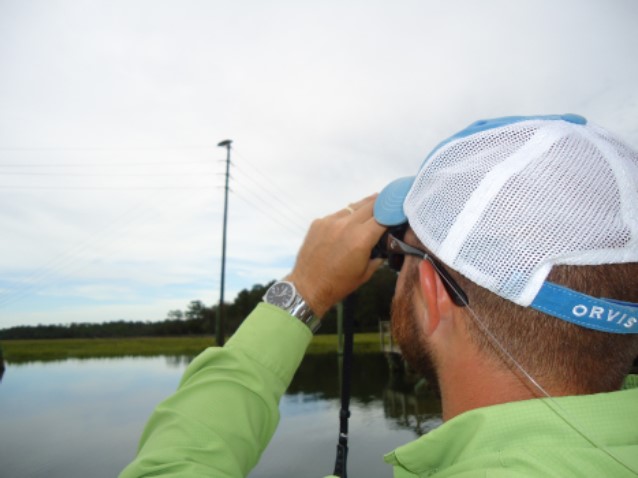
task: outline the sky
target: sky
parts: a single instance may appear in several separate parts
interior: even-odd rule
[[[611,131],[638,150],[638,2],[631,0],[513,0],[330,1],[0,0],[0,329],[14,326],[121,320],[163,320],[169,310],[186,308],[191,299],[216,304],[220,291],[226,148],[216,146],[221,140],[232,139],[225,298],[231,301],[239,291],[284,276],[290,269],[310,222],[380,189],[395,178],[412,175],[433,146],[478,119],[512,115],[578,113]]]

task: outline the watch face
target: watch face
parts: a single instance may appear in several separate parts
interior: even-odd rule
[[[287,282],[277,282],[267,291],[265,299],[269,303],[285,309],[292,305],[296,293],[293,285]]]

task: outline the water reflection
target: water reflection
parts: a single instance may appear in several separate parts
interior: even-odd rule
[[[5,366],[3,352],[2,346],[0,343],[0,381],[1,383],[5,370]]]
[[[440,402],[435,394],[413,377],[391,372],[383,354],[356,355],[353,363],[350,410],[348,471],[351,476],[389,477],[393,471],[383,462],[382,456],[397,447],[440,425]],[[260,462],[249,476],[253,478],[272,478],[284,476],[325,476],[331,473],[335,458],[338,435],[340,400],[340,362],[337,356],[306,356],[281,404],[281,422],[269,446],[264,453]]]
[[[393,421],[397,427],[412,430],[415,434],[420,436],[440,424],[441,404],[436,391],[430,388],[424,380],[400,369],[394,371],[389,367],[384,354],[365,354],[356,356],[353,362],[352,373],[351,398],[353,402],[364,406],[378,402],[383,404],[384,417]],[[286,395],[304,394],[307,400],[340,400],[341,368],[340,360],[332,355],[309,355],[304,359]]]
[[[165,360],[167,366],[171,368],[179,368],[181,369],[186,367],[193,360],[195,356],[189,355],[175,355],[173,356],[164,356]]]
[[[356,356],[353,362],[351,399],[363,407],[376,401],[383,403],[383,409],[386,417],[394,420],[399,427],[408,428],[420,435],[429,431],[429,420],[440,417],[440,401],[435,390],[430,389],[424,380],[394,367],[389,367],[386,359],[383,354],[365,354]],[[305,357],[286,394],[291,402],[317,402],[340,399],[342,363],[336,355],[309,355]],[[191,355],[163,356],[168,368],[185,369],[195,357]]]
[[[39,367],[57,366],[62,364],[87,362],[85,363],[100,362],[105,363],[112,362],[121,363],[125,361],[143,361],[164,360],[168,368],[184,369],[197,355],[168,355],[164,354],[154,355],[136,355],[132,356],[128,355],[119,356],[95,357],[77,357],[49,359],[44,360],[40,359],[13,361],[6,362],[2,361],[2,356],[0,353],[0,382],[3,373],[10,369],[29,368],[34,366]]]
[[[45,476],[49,478],[114,477],[133,458],[143,426],[154,407],[175,389],[184,370],[167,367],[163,357],[78,360],[9,364],[0,388],[0,422],[2,429],[0,436],[0,462],[2,466],[0,476],[29,478]]]
[[[3,476],[62,478],[86,477],[114,477],[133,458],[142,429],[155,406],[175,390],[192,356],[177,356],[95,359],[9,364],[0,389],[0,421],[4,433],[0,434],[0,460]],[[416,390],[413,382],[391,373],[383,355],[355,355],[352,372],[349,471],[352,476],[387,476],[392,472],[383,465],[382,455],[440,423],[438,399],[424,388]],[[311,476],[324,476],[332,472],[338,433],[341,372],[337,355],[306,356],[281,404],[281,422],[276,434],[250,478],[270,478],[286,476]],[[64,430],[64,440],[60,440],[60,430]]]
[[[428,392],[425,396],[414,391],[408,392],[401,390],[394,390],[388,387],[384,391],[383,401],[385,417],[394,419],[399,426],[411,429],[419,436],[424,434],[437,427],[441,422],[440,418],[441,410],[439,399]]]

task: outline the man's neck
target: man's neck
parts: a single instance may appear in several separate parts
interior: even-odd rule
[[[532,399],[544,396],[543,392],[537,388],[526,378],[521,374],[503,367],[498,367],[491,361],[472,353],[464,353],[456,356],[438,370],[439,384],[441,392],[443,417],[446,421],[460,414],[473,409],[510,402]]]

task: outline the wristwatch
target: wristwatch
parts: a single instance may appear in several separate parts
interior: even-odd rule
[[[263,301],[267,303],[278,307],[285,311],[302,322],[314,333],[317,331],[321,323],[319,318],[315,316],[313,312],[303,298],[297,291],[295,287],[291,282],[285,281],[278,281],[271,286],[263,297]]]

